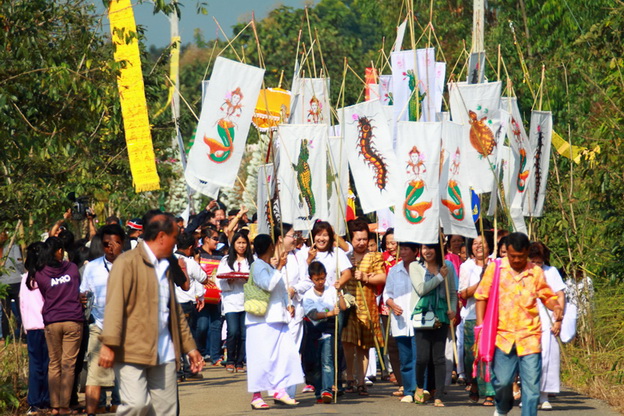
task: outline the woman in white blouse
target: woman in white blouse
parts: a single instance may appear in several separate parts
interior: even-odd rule
[[[474,328],[476,324],[476,301],[474,298],[474,294],[480,282],[483,271],[489,262],[489,258],[493,244],[493,239],[490,233],[484,235],[485,241],[482,235],[468,241],[468,254],[470,258],[460,266],[459,292],[459,296],[466,301],[466,305],[461,311],[461,317],[464,322],[464,367],[470,386],[469,399],[476,404],[479,400],[480,396],[486,396],[483,405],[488,406],[494,406],[494,390],[492,384],[484,381],[481,377],[473,378],[472,375],[474,356],[473,346],[475,341],[474,336]]]
[[[383,294],[386,304],[391,312],[391,330],[398,347],[400,364],[404,395],[400,402],[413,403],[416,386],[416,372],[415,368],[416,350],[414,338],[414,329],[410,319],[416,304],[413,285],[409,273],[409,266],[415,260],[418,253],[418,243],[400,243],[399,253],[400,261],[389,270]]]
[[[245,320],[243,286],[249,273],[250,266],[253,261],[250,244],[246,233],[238,232],[233,235],[228,254],[222,258],[217,270],[217,284],[222,293],[222,307],[227,325],[227,336],[226,340],[227,354],[226,371],[231,372],[245,372],[244,367],[246,353],[245,348],[246,329]]]
[[[270,407],[262,400],[261,391],[274,391],[273,398],[276,404],[293,406],[299,403],[293,399],[296,385],[304,382],[303,371],[295,342],[289,330],[288,324],[294,313],[294,308],[290,305],[288,291],[281,272],[286,263],[286,252],[281,255],[275,269],[270,263],[276,249],[271,238],[265,234],[260,234],[254,240],[254,248],[257,258],[252,265],[250,273],[254,284],[260,288],[270,292],[268,307],[264,317],[246,313],[247,339],[248,392],[253,393],[251,405],[253,409],[266,409]]]

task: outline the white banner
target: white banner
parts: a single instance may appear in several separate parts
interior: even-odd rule
[[[466,145],[462,135],[463,131],[463,125],[448,121],[442,123],[442,149],[440,153],[443,160],[441,160],[440,191],[441,206],[440,211],[440,218],[445,235],[458,234],[470,238],[477,238],[477,233],[471,213],[471,195],[469,182],[470,172],[466,163],[465,149]]]
[[[329,93],[330,83],[330,78],[298,78],[298,97],[294,108],[291,108],[291,115],[290,122],[293,124],[325,124],[330,125],[331,118],[330,113]]]
[[[478,194],[491,192],[493,187],[493,171],[496,161],[497,139],[501,138],[500,102],[501,82],[478,84],[461,83],[449,83],[449,93],[451,116],[454,122],[464,124],[464,140],[470,144],[466,149],[467,160],[472,179],[471,185]]]
[[[197,128],[193,147],[190,152],[185,176],[189,185],[201,193],[205,193],[205,188],[196,185],[202,182],[209,182],[221,186],[232,186],[235,182],[246,142],[252,118],[262,82],[264,70],[220,57],[217,57],[210,82],[206,90],[206,98]]]
[[[280,195],[280,205],[283,221],[292,224],[296,230],[310,230],[315,220],[327,218],[327,182],[326,178],[327,164],[326,157],[327,125],[280,125],[278,129],[280,160],[278,171],[278,184]]]
[[[380,100],[383,105],[389,105],[389,106],[393,105],[393,98],[392,93],[393,95],[392,84],[392,75],[380,75],[379,80]]]
[[[540,217],[542,214],[548,177],[552,134],[552,112],[532,111],[531,116],[529,139],[530,144],[533,151],[533,167],[529,179],[527,189],[527,195],[524,200],[523,211],[524,216]]]
[[[341,235],[346,234],[346,224],[345,220],[347,199],[349,183],[349,175],[347,153],[343,137],[329,137],[327,144],[327,189],[328,211],[327,220],[332,226],[335,232]]]
[[[257,214],[258,234],[271,234],[272,225],[276,223],[273,209],[272,200],[274,196],[275,186],[275,178],[273,164],[260,165],[258,170],[257,191]]]
[[[389,208],[385,208],[376,212],[377,218],[377,233],[384,233],[390,228],[395,228],[395,215],[393,211]]]
[[[439,189],[440,155],[442,128],[442,123],[400,122],[397,126],[397,155],[400,167],[405,167],[401,174],[401,191],[395,201],[395,239],[400,242],[414,242],[428,244],[438,243],[439,239],[439,218],[440,204]]]
[[[344,135],[349,164],[363,211],[367,213],[393,205],[394,198],[398,191],[399,168],[393,149],[390,128],[383,108],[379,100],[374,100],[337,110],[338,112]]]

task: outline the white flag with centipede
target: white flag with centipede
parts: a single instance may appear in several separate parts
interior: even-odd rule
[[[327,218],[327,187],[326,174],[327,168],[326,151],[328,132],[327,126],[323,124],[293,125],[283,125],[278,126],[279,151],[278,182],[280,207],[283,221],[292,224],[295,230],[311,230],[315,220]]]
[[[465,149],[466,145],[462,135],[464,127],[460,124],[445,120],[442,124],[442,149],[440,153],[441,160],[440,187],[440,218],[445,235],[456,234],[471,238],[477,238],[477,233],[471,213],[471,197],[469,179],[471,174],[466,163]]]
[[[548,176],[552,135],[552,113],[543,111],[532,111],[531,115],[529,139],[530,146],[533,150],[533,164],[529,178],[527,189],[527,194],[524,199],[523,212],[524,216],[539,217],[542,215]]]
[[[439,242],[440,208],[439,183],[440,167],[440,156],[442,133],[442,122],[406,122],[398,122],[397,129],[397,155],[400,172],[400,191],[395,200],[395,240],[402,242],[415,242],[425,244],[433,244]]]
[[[385,112],[379,100],[372,100],[338,110],[340,120],[345,140],[345,144],[349,165],[355,184],[363,212],[367,213],[391,206],[398,191],[398,174],[399,168],[393,148],[391,132]]]
[[[493,188],[494,171],[497,159],[496,155],[497,144],[504,132],[501,126],[500,115],[501,82],[497,82],[477,84],[468,84],[464,82],[448,83],[451,117],[453,122],[464,124],[464,141],[469,144],[466,148],[467,163],[471,174],[471,185],[478,194],[491,192]]]

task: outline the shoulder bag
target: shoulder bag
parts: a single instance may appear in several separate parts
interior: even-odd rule
[[[270,297],[270,293],[254,284],[253,277],[254,272],[252,263],[252,269],[250,272],[248,281],[243,285],[244,297],[244,311],[253,315],[262,317],[266,314]]]

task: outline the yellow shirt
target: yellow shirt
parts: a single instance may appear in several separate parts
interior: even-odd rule
[[[541,335],[542,331],[537,302],[538,297],[544,304],[551,299],[557,299],[556,295],[548,285],[541,268],[529,262],[524,270],[515,276],[512,275],[512,269],[506,257],[501,262],[499,294],[498,329],[497,328],[496,346],[508,355],[515,343],[518,357],[541,352]],[[490,263],[475,293],[475,300],[488,300],[491,286],[495,271],[495,263]]]

